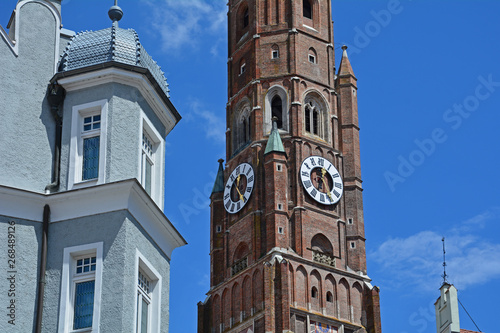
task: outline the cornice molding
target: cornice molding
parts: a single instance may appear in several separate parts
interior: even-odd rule
[[[50,194],[37,193],[10,187],[0,186],[0,215],[42,223],[43,208],[47,204],[51,206],[51,223],[58,223],[87,216],[108,213],[123,210],[127,210],[132,215],[170,260],[173,249],[188,244],[161,210],[148,195],[135,178],[128,180]]]
[[[116,63],[111,63],[107,67],[98,69],[90,68],[84,71],[79,71],[73,74],[71,71],[59,73],[54,77],[57,81],[66,91],[70,92],[97,86],[102,84],[113,83],[118,83],[130,86],[138,89],[147,102],[152,108],[156,115],[160,119],[167,130],[166,135],[171,131],[180,119],[180,117],[171,103],[165,102],[163,98],[159,95],[154,87],[143,73],[120,68],[120,64]]]

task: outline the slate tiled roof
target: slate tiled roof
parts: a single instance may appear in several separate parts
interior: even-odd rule
[[[111,28],[95,31],[87,31],[79,33],[72,38],[65,51],[61,59],[59,67],[59,72],[63,72],[101,64],[113,61],[125,64],[141,67],[148,69],[153,77],[166,95],[169,98],[169,90],[167,81],[162,70],[146,51],[140,42],[136,31],[132,29],[123,29],[114,24]]]

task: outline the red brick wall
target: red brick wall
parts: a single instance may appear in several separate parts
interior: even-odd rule
[[[298,332],[307,332],[305,312],[367,326],[368,331],[380,333],[380,314],[377,293],[367,290],[360,276],[352,271],[366,272],[366,265],[360,159],[356,80],[353,75],[343,75],[335,82],[335,62],[330,0],[313,0],[313,20],[302,17],[302,0],[229,0],[228,25],[228,103],[226,109],[227,128],[225,181],[238,164],[245,162],[253,166],[256,180],[252,196],[244,208],[236,214],[227,214],[222,206],[221,195],[212,195],[211,218],[211,279],[210,302],[205,305],[212,313],[212,325],[218,330],[217,323],[222,322],[228,331],[231,317],[238,324],[242,312],[246,320],[251,317],[255,320],[254,332],[291,330]],[[319,155],[329,160],[339,171],[344,181],[344,194],[338,204],[330,206],[318,204],[304,191],[298,173],[302,161],[312,155]],[[286,153],[272,153],[264,156],[269,133],[263,121],[270,110],[266,110],[266,97],[271,88],[281,86],[287,95],[283,103],[287,106],[288,132],[280,132]],[[315,94],[323,105],[323,135],[319,136],[306,132],[304,116],[305,100],[309,94]],[[236,118],[243,100],[250,104],[251,142],[244,148],[234,146]],[[312,240],[315,235],[323,235],[331,245],[331,255],[337,260],[334,268],[313,261]],[[231,266],[244,256],[248,256],[248,268],[232,277]],[[285,262],[271,261],[271,251],[279,248],[289,252]],[[249,27],[242,26],[242,14],[247,7],[249,15]],[[311,64],[308,55],[313,48],[316,62]],[[279,49],[279,59],[272,59],[272,49]],[[239,73],[243,60],[246,65],[244,73]],[[311,297],[312,288],[317,289],[317,297]],[[222,232],[216,232],[216,225],[222,226]],[[331,294],[333,300],[327,302],[327,293]],[[282,165],[282,171],[277,171],[276,164]],[[282,226],[284,233],[277,232]]]

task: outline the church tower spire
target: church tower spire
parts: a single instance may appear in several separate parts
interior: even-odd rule
[[[372,286],[366,272],[366,265],[360,160],[356,78],[344,47],[339,73],[336,73],[330,0],[228,0],[228,102],[226,108],[226,162],[223,191],[211,195],[211,285],[206,301],[198,303],[199,315],[198,332],[311,332],[316,330],[347,333],[362,331],[381,333],[378,288]]]

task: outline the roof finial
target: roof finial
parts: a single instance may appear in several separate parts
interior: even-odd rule
[[[114,2],[114,6],[113,6],[109,9],[108,14],[110,18],[113,22],[118,22],[123,17],[123,13],[122,9],[117,5],[118,1],[116,0]]]
[[[445,255],[446,254],[445,247],[445,237],[442,237],[443,249],[443,268],[444,272],[442,276],[441,276],[443,279],[443,284],[447,284],[448,283],[447,278],[448,276],[446,272],[446,265],[447,267]]]

